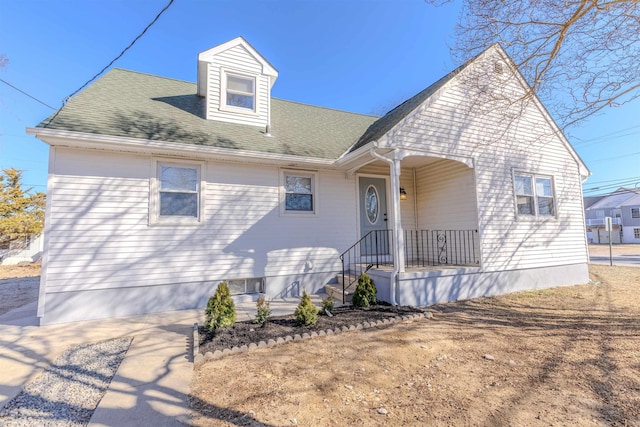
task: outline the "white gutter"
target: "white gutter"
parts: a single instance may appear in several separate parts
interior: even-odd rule
[[[394,264],[391,274],[391,305],[397,305],[397,300],[396,298],[398,286],[397,281],[399,272],[404,272],[404,255],[402,250],[404,246],[404,238],[400,221],[400,217],[399,206],[400,202],[399,197],[399,191],[400,185],[399,181],[400,173],[400,161],[396,159],[389,159],[379,154],[375,151],[377,144],[374,142],[370,148],[370,154],[375,158],[390,164],[391,186],[392,210],[393,218],[393,231],[395,236],[393,248]]]

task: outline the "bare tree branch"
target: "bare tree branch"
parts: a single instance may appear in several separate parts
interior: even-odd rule
[[[573,125],[605,108],[624,104],[640,97],[640,0],[521,0],[462,0],[464,8],[459,21],[457,39],[453,52],[455,59],[461,63],[497,42],[507,51],[531,87],[531,91],[540,97],[562,128]],[[453,0],[424,0],[429,4],[440,5]]]

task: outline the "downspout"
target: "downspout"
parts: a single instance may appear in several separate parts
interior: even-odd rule
[[[400,161],[395,159],[389,159],[377,153],[375,150],[377,148],[375,142],[370,149],[370,154],[375,158],[385,162],[390,165],[392,207],[393,219],[393,229],[395,236],[393,248],[394,264],[391,274],[391,305],[397,305],[397,291],[398,287],[397,282],[399,272],[404,272],[404,257],[402,253],[402,249],[404,245],[404,238],[400,222],[400,211],[399,207],[400,203],[399,196],[400,180],[399,182],[400,172]]]

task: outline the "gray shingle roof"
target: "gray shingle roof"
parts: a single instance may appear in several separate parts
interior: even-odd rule
[[[371,125],[351,148],[348,152],[352,152],[372,141],[376,141],[393,128],[410,113],[417,108],[439,89],[447,83],[476,58],[472,58],[459,67],[443,77],[428,87],[399,105],[377,120]]]
[[[204,99],[196,95],[196,84],[119,69],[113,69],[89,87],[68,102],[64,108],[43,121],[37,126],[52,129],[182,143],[329,159],[338,159],[378,117],[340,111],[272,98],[271,137],[265,137],[263,128],[206,120],[204,114]]]
[[[625,202],[639,194],[640,194],[640,190],[631,188],[626,188],[622,187],[609,194],[604,196],[598,201],[592,204],[585,209],[589,210],[606,209],[614,208],[618,208]]]

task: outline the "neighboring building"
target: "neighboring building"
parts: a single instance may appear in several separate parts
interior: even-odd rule
[[[588,208],[594,204],[595,203],[601,200],[601,199],[606,196],[585,196],[584,198],[583,196],[584,209]]]
[[[525,97],[527,85],[502,48],[495,45],[380,118],[328,109],[272,98],[271,91],[278,71],[241,37],[199,54],[197,84],[114,69],[67,103],[65,107],[28,132],[50,145],[44,256],[38,313],[42,323],[127,315],[204,306],[220,281],[227,280],[236,298],[254,298],[261,292],[269,298],[318,291],[344,270],[368,271],[377,284],[379,298],[394,304],[419,305],[536,288],[588,282],[587,254],[580,184],[589,172],[537,98]],[[500,102],[499,92],[522,98],[521,102],[500,104],[503,110],[485,102]]]
[[[622,232],[622,243],[633,243],[640,244],[640,190],[634,190],[638,193],[621,204]]]
[[[634,235],[636,228],[640,228],[640,197],[640,190],[636,189],[621,188],[608,195],[600,197],[596,202],[588,204],[587,198],[585,198],[585,219],[587,230],[587,238],[590,243],[599,244],[609,244],[609,233],[605,228],[605,217],[612,217],[612,222],[611,243],[615,244],[626,243],[635,243],[640,242]]]
[[[20,238],[0,246],[0,265],[16,265],[22,263],[30,263],[39,261],[42,255],[43,247],[43,239],[42,235],[27,236],[29,237]]]

